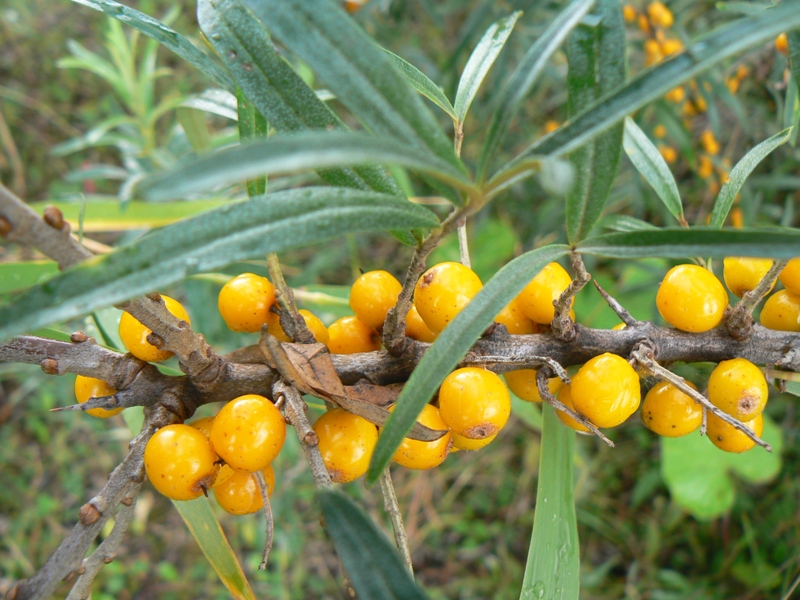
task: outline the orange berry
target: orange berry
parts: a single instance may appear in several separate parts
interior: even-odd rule
[[[406,317],[406,336],[416,340],[428,343],[435,341],[437,334],[432,331],[425,323],[413,303]]]
[[[559,122],[554,120],[547,120],[544,124],[544,129],[545,133],[551,133],[560,127]]]
[[[657,40],[649,39],[644,42],[645,60],[645,65],[650,66],[658,62],[663,59],[663,55],[661,51],[661,46]]]
[[[356,316],[363,322],[373,329],[380,331],[385,320],[387,312],[396,305],[398,296],[402,290],[402,286],[396,278],[386,271],[378,270],[364,273],[356,279],[351,289],[349,303]]]
[[[763,412],[767,402],[769,393],[767,383],[764,375],[758,367],[744,358],[737,358],[720,362],[713,370],[708,381],[708,398],[711,403],[740,421],[750,421]]]
[[[680,40],[676,39],[665,39],[661,44],[661,52],[665,57],[674,54],[681,52],[684,48],[683,44]]]
[[[92,398],[111,396],[115,395],[117,391],[104,381],[99,379],[78,375],[75,379],[74,390],[77,401],[81,404]],[[121,412],[125,409],[122,407],[112,409],[94,408],[86,411],[89,415],[100,418],[109,418]]]
[[[674,163],[678,158],[677,152],[674,147],[663,145],[659,145],[658,148],[659,152],[667,163]]]
[[[763,278],[771,267],[774,261],[771,259],[755,258],[733,257],[724,258],[724,267],[723,274],[725,283],[729,290],[736,296],[741,298],[745,293],[753,290]],[[775,286],[774,282],[770,285],[770,290]]]
[[[623,17],[626,22],[631,23],[635,21],[637,17],[637,12],[634,6],[630,5],[631,4],[627,4],[623,6]]]
[[[163,427],[154,433],[145,447],[144,460],[147,475],[152,484],[160,493],[174,500],[190,500],[198,497],[212,486],[219,470],[218,457],[212,449],[206,436],[200,431],[188,425],[182,424],[174,424]]]
[[[588,433],[590,430],[586,427],[578,422],[569,415],[557,409],[556,413],[559,419],[567,426],[581,433]],[[561,387],[559,391],[558,400],[569,408],[575,410],[571,394],[571,386],[567,384]]]
[[[710,412],[707,413],[707,434],[710,441],[721,450],[733,453],[742,453],[754,447],[755,443],[746,435],[731,425],[727,423]],[[763,413],[755,418],[743,424],[749,429],[754,432],[756,436],[760,437],[763,432]]]
[[[659,312],[668,323],[680,330],[690,332],[703,332],[714,328],[721,323],[728,303],[727,293],[718,279],[708,270],[693,264],[684,264],[672,268],[665,276],[657,292],[656,301]]]
[[[471,439],[460,435],[452,431],[452,438],[453,444],[451,450],[451,452],[459,450],[470,451],[478,450],[488,445],[497,437],[497,433],[482,439]]]
[[[303,318],[308,328],[318,343],[327,344],[329,339],[329,333],[323,322],[311,312],[304,309],[297,311]],[[280,323],[280,315],[271,311],[268,316],[267,324],[269,333],[282,342],[287,343],[291,341],[283,329]]]
[[[781,33],[775,40],[775,46],[778,51],[783,55],[788,56],[789,50],[788,42],[788,38],[786,33]]]
[[[452,431],[470,439],[484,439],[497,433],[507,423],[511,410],[511,403],[508,390],[500,377],[493,372],[480,368],[468,367],[455,370],[447,376],[440,387],[439,396],[439,411],[442,419]]]
[[[275,290],[270,281],[265,278],[252,273],[244,273],[227,282],[222,288],[218,297],[218,309],[226,324],[232,331],[253,333],[260,331],[261,327],[267,323],[270,309],[275,303]]]
[[[645,14],[640,14],[637,19],[638,26],[640,30],[644,33],[648,35],[652,32],[652,29],[649,20]]]
[[[795,296],[800,296],[800,258],[792,258],[780,273],[779,278],[787,290]]]
[[[510,334],[518,335],[533,334],[538,332],[538,326],[523,314],[518,305],[517,299],[515,298],[501,310],[493,321],[504,325]]]
[[[205,417],[187,424],[201,431],[207,438],[210,436],[211,428],[215,417]]]
[[[230,475],[223,480],[214,484],[213,491],[218,504],[228,513],[236,515],[252,514],[263,508],[263,499],[254,473],[238,472],[231,470]],[[276,479],[273,466],[269,465],[262,470],[266,484],[268,497],[272,496]]]
[[[677,104],[681,102],[685,99],[686,95],[685,90],[682,86],[679,86],[673,89],[665,95],[665,98],[669,101]]]
[[[654,137],[658,139],[664,138],[667,134],[667,130],[665,126],[663,124],[659,124],[654,128],[653,133]]]
[[[415,289],[414,304],[423,320],[430,330],[438,334],[445,328],[482,288],[482,283],[476,274],[469,268],[459,263],[453,262],[445,262],[436,265],[427,270],[420,278]]]
[[[690,397],[668,382],[659,382],[646,394],[642,407],[642,419],[646,427],[657,434],[667,437],[679,437],[695,431],[702,424],[702,407]],[[697,389],[692,383],[687,382],[692,388]]]
[[[714,166],[712,160],[707,156],[703,155],[699,157],[699,162],[697,171],[699,176],[706,179],[712,176],[714,171]]]
[[[571,283],[572,279],[565,269],[557,263],[553,262],[545,266],[517,296],[518,307],[525,315],[535,323],[548,324],[552,321],[555,315],[554,301],[558,299]]]
[[[570,394],[576,410],[586,417],[598,427],[614,427],[624,422],[638,409],[641,399],[639,376],[625,359],[615,354],[605,353],[588,360],[572,379]]]
[[[434,468],[444,462],[452,444],[452,435],[447,426],[442,419],[437,408],[427,403],[417,419],[419,423],[435,430],[448,430],[445,435],[434,441],[428,442],[404,438],[393,456],[393,461],[407,468],[422,470]],[[393,411],[396,405],[392,405],[388,411]]]
[[[376,351],[381,349],[381,337],[379,333],[354,316],[347,316],[339,319],[330,325],[328,329],[329,337],[327,344],[332,354],[350,354]]]
[[[127,350],[133,355],[141,360],[151,362],[160,362],[168,359],[173,353],[169,351],[158,349],[147,341],[147,337],[153,332],[127,312],[123,312],[119,326],[119,334]],[[161,295],[167,309],[171,314],[187,323],[191,323],[189,316],[183,306],[177,301],[165,295]]]
[[[706,130],[701,133],[700,140],[702,146],[705,151],[710,155],[717,155],[720,150],[719,144],[716,139],[712,131]]]
[[[674,22],[674,18],[672,12],[661,2],[657,1],[650,4],[647,8],[647,12],[651,22],[660,27],[665,28],[670,28]]]
[[[537,370],[531,369],[520,369],[505,373],[504,376],[506,383],[511,391],[521,399],[530,402],[541,403],[542,399],[539,392],[536,380],[537,374]],[[555,395],[562,386],[562,380],[558,377],[553,377],[548,380],[548,389],[551,394]]]
[[[347,483],[360,477],[367,471],[378,437],[378,431],[376,426],[360,416],[348,412],[340,408],[332,408],[325,413],[314,423],[313,428],[319,439],[318,446],[324,463],[333,481],[340,483]]]
[[[781,290],[770,297],[765,304],[760,313],[760,323],[765,327],[775,330],[796,332],[800,332],[800,296],[796,296],[787,290]]]

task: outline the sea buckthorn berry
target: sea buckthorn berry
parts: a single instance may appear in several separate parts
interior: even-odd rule
[[[590,430],[570,416],[562,411],[558,410],[556,412],[559,419],[567,426],[581,433],[588,433]],[[575,411],[571,393],[571,386],[569,384],[561,386],[558,396],[559,401],[569,408]]]
[[[697,172],[700,177],[706,179],[712,176],[714,172],[714,166],[712,161],[709,156],[702,155],[699,160]]]
[[[351,289],[349,303],[356,316],[370,327],[379,331],[383,326],[388,311],[396,305],[398,296],[402,289],[400,282],[391,274],[382,270],[378,270],[364,273],[356,279]]]
[[[742,297],[745,293],[753,290],[763,278],[771,267],[774,261],[770,259],[735,257],[729,257],[724,259],[724,268],[723,273],[725,284],[732,293],[738,297]],[[770,290],[774,287],[774,281],[771,285]]]
[[[674,163],[678,158],[677,152],[674,147],[663,145],[659,145],[658,148],[659,152],[667,163]]]
[[[222,288],[218,297],[218,309],[227,326],[233,331],[251,333],[260,331],[261,327],[266,324],[271,308],[275,303],[275,290],[271,282],[265,278],[252,273],[244,273],[227,282]]]
[[[788,42],[788,38],[786,33],[781,33],[775,40],[775,45],[777,50],[782,54],[788,56],[789,50]]]
[[[640,30],[644,33],[648,35],[652,32],[652,29],[649,20],[645,14],[640,14],[637,19],[637,23]]]
[[[626,22],[631,23],[635,21],[637,17],[637,12],[635,7],[629,4],[625,4],[623,7],[623,17]]]
[[[693,105],[697,112],[702,113],[706,112],[708,107],[705,99],[701,96],[696,96],[693,101]]]
[[[750,421],[760,414],[764,409],[769,395],[768,386],[764,375],[758,367],[744,358],[736,358],[720,362],[713,370],[708,381],[708,398],[710,402],[728,414],[741,421]]]
[[[530,402],[541,403],[542,399],[539,392],[536,380],[537,374],[537,370],[531,369],[520,369],[505,373],[504,377],[509,389],[521,399]],[[548,380],[548,387],[550,394],[556,395],[562,384],[560,377],[553,377]]]
[[[642,404],[642,419],[646,427],[657,434],[668,437],[679,437],[695,431],[702,424],[702,407],[690,397],[668,382],[659,382],[648,391]],[[692,388],[697,389],[692,383],[687,382]]]
[[[406,328],[405,335],[418,341],[429,343],[435,341],[437,334],[432,331],[425,323],[414,305],[412,305],[406,317]]]
[[[446,459],[452,444],[452,435],[439,413],[439,409],[429,404],[424,407],[416,422],[435,430],[448,430],[446,434],[439,439],[429,442],[404,438],[393,456],[393,461],[402,466],[411,469],[424,470],[433,468],[440,465]],[[388,411],[393,412],[396,405],[392,405]]]
[[[768,298],[760,314],[760,321],[762,325],[770,329],[783,331],[800,332],[800,297],[796,296],[785,290],[781,290]]]
[[[730,216],[731,224],[734,228],[741,229],[743,226],[743,214],[741,208],[735,206],[730,212]]]
[[[232,468],[239,471],[254,472],[263,469],[277,457],[284,443],[286,432],[285,422],[279,410],[265,397],[253,394],[247,394],[234,399],[227,403],[214,418],[209,439],[214,451]]]
[[[668,56],[682,51],[684,47],[682,42],[677,39],[665,39],[661,44],[661,51],[664,56]]]
[[[336,354],[348,354],[377,351],[381,346],[381,338],[379,333],[354,316],[347,316],[339,319],[330,325],[328,329],[329,337],[327,344],[331,353]]]
[[[745,434],[716,416],[712,413],[708,411],[707,418],[707,434],[709,439],[715,446],[724,451],[732,453],[741,453],[747,451],[755,446],[755,442]],[[757,437],[761,437],[763,430],[763,413],[743,424],[754,433]]]
[[[690,332],[704,332],[712,329],[721,323],[728,303],[728,295],[720,281],[708,270],[694,264],[683,264],[672,268],[665,276],[657,292],[656,303],[660,314],[668,323],[680,330]]]
[[[518,305],[517,299],[515,298],[501,310],[493,321],[504,325],[510,334],[519,335],[533,334],[538,332],[538,328],[521,310]]]
[[[544,128],[545,133],[549,134],[558,129],[560,126],[559,122],[555,120],[547,120],[544,124],[543,128]]]
[[[452,444],[451,452],[459,450],[470,451],[478,450],[488,445],[497,437],[497,433],[494,434],[486,438],[480,439],[471,439],[460,435],[452,431],[452,436],[453,446]]]
[[[536,323],[545,324],[550,324],[555,315],[554,301],[558,299],[571,283],[572,279],[565,269],[557,263],[553,262],[545,266],[517,296],[518,306],[527,317]]]
[[[213,491],[216,499],[220,506],[227,512],[234,515],[242,515],[251,514],[263,508],[263,499],[254,473],[236,472],[232,470],[227,478],[214,484]],[[266,484],[268,497],[272,496],[276,479],[273,466],[269,465],[262,470]]]
[[[147,337],[153,332],[127,312],[123,312],[119,326],[119,334],[127,350],[133,355],[141,360],[151,362],[161,362],[171,357],[173,353],[169,351],[158,349],[147,341]],[[179,302],[168,296],[161,295],[168,311],[179,319],[191,323],[189,316],[185,309]]]
[[[716,139],[712,131],[706,130],[701,133],[700,140],[702,146],[705,151],[710,155],[717,155],[720,150],[719,144]]]
[[[318,418],[313,427],[319,439],[318,447],[325,465],[333,481],[339,483],[351,482],[360,477],[367,471],[378,437],[378,431],[375,425],[363,418],[339,408],[333,408]]]
[[[666,128],[663,124],[659,124],[654,128],[653,133],[654,137],[658,139],[660,139],[666,137],[667,133],[667,129]]]
[[[649,39],[644,42],[645,60],[646,66],[650,66],[658,62],[663,59],[663,56],[659,42],[653,39]]]
[[[99,379],[78,375],[75,381],[74,390],[77,401],[81,404],[92,398],[111,396],[116,394],[116,390],[109,385],[104,381]],[[89,415],[100,418],[109,418],[121,412],[125,408],[121,407],[112,409],[94,408],[86,411]]]
[[[163,427],[154,433],[146,445],[144,459],[147,476],[155,488],[164,495],[174,500],[189,500],[199,497],[214,484],[219,468],[217,455],[210,446],[208,438],[199,430],[184,424],[174,424]]]
[[[671,11],[661,2],[656,1],[650,4],[647,8],[647,12],[651,22],[660,27],[665,28],[670,28],[674,22],[674,17]]]
[[[455,370],[447,376],[440,387],[439,396],[439,409],[441,417],[450,429],[462,436],[472,439],[483,439],[497,433],[507,423],[511,409],[511,404],[508,390],[500,377],[494,373],[481,368],[469,367]]]
[[[445,262],[436,265],[427,270],[420,278],[415,289],[414,303],[425,324],[435,333],[440,333],[470,301],[482,289],[482,284],[478,276],[469,268],[459,263],[453,262]]]
[[[639,376],[625,359],[615,354],[605,353],[588,360],[573,378],[570,393],[576,410],[586,417],[598,427],[613,427],[622,423],[630,417],[639,406],[641,399]]]
[[[305,321],[306,325],[318,343],[327,344],[329,340],[329,333],[327,328],[321,320],[308,310],[302,309],[298,311]],[[280,315],[274,312],[270,312],[267,323],[269,333],[282,342],[292,342],[284,331],[280,323]]]
[[[681,102],[685,99],[686,95],[685,89],[681,86],[677,86],[679,87],[674,88],[666,94],[665,93],[665,98],[669,101],[677,104]]]
[[[205,417],[194,421],[188,424],[202,432],[207,438],[211,435],[210,434],[214,419],[214,417]]]
[[[796,296],[800,296],[800,257],[791,259],[779,275],[780,280],[788,291]]]

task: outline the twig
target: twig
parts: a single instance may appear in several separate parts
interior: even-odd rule
[[[600,285],[597,280],[593,280],[593,283],[600,294],[610,307],[626,326],[631,327],[636,326],[639,322],[615,299],[606,292]]]
[[[463,221],[458,227],[457,229],[460,253],[460,262],[465,266],[471,269],[471,264],[468,243],[466,225],[466,221]]]
[[[273,545],[274,533],[274,526],[273,515],[270,502],[268,486],[262,471],[258,471],[254,473],[263,502],[263,507],[266,525],[266,537],[264,549],[262,555],[262,560],[259,566],[259,570],[265,570],[267,565],[269,555]]]
[[[774,261],[771,267],[753,290],[746,292],[743,296],[725,317],[725,325],[729,333],[737,340],[744,340],[752,333],[753,325],[752,313],[755,308],[771,290],[781,272],[788,263],[788,259]]]
[[[413,566],[406,532],[400,508],[391,477],[390,469],[387,467],[381,475],[379,480],[384,502],[384,506],[391,519],[396,545],[402,556],[406,567],[413,577]]]
[[[267,254],[267,263],[271,279],[276,291],[276,298],[280,308],[280,323],[286,334],[290,339],[298,343],[315,343],[316,339],[308,328],[304,319],[298,312],[291,288],[287,285],[281,269],[277,254]]]
[[[591,277],[587,272],[584,265],[580,254],[574,252],[571,256],[571,263],[575,275],[573,280],[567,288],[554,303],[555,311],[555,315],[551,325],[554,336],[558,339],[566,341],[573,341],[577,335],[575,325],[570,316],[570,311],[574,298],[581,289],[587,284]]]
[[[463,366],[470,366],[493,367],[499,365],[513,365],[515,370],[529,368],[536,369],[546,364],[564,383],[569,384],[571,383],[568,373],[558,362],[547,356],[537,356],[533,355],[529,356],[521,363],[520,360],[508,358],[501,356],[483,356],[478,359],[473,359],[468,355],[463,362]]]

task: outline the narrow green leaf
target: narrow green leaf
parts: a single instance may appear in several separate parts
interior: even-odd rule
[[[599,97],[623,83],[627,73],[625,27],[619,0],[598,0],[591,16],[600,18],[596,25],[579,24],[572,32],[567,41],[568,75],[568,100],[569,114],[573,115],[596,101]],[[622,147],[622,127],[616,127],[593,140],[571,154],[570,159],[575,172],[575,183],[567,194],[566,212],[567,234],[570,242],[574,243],[586,237],[601,215],[617,173]]]
[[[637,170],[650,185],[676,220],[681,223],[685,222],[682,204],[676,182],[665,160],[654,144],[632,119],[626,117],[625,124],[624,150]]]
[[[622,232],[649,230],[654,230],[659,229],[655,225],[637,218],[626,215],[608,215],[602,219],[601,226],[604,228]]]
[[[379,530],[370,517],[346,495],[338,491],[321,490],[318,494],[325,520],[325,526],[341,559],[348,577],[359,598],[389,600],[423,600],[427,597],[406,569],[395,547],[383,532]]]
[[[322,242],[349,232],[374,231],[436,226],[439,221],[429,210],[393,196],[347,189],[329,188],[303,188],[232,204],[151,232],[109,254],[92,258],[17,296],[10,302],[0,306],[0,340],[47,324],[81,315],[91,311],[174,283],[191,274],[213,270],[236,261],[252,259],[269,253]]]
[[[413,372],[397,401],[397,406],[383,428],[373,455],[367,477],[368,486],[374,484],[391,460],[395,451],[425,405],[433,395],[441,383],[486,329],[500,311],[546,264],[568,254],[569,247],[561,245],[550,245],[528,252],[513,260],[500,269],[459,315],[443,330]]]
[[[268,126],[266,120],[243,93],[241,89],[237,87],[237,109],[240,143],[245,143],[259,139],[266,139],[268,135]],[[248,197],[254,197],[266,194],[267,178],[263,176],[247,180],[246,184]]]
[[[796,91],[799,97],[800,95],[800,31],[786,31],[789,50],[789,65],[792,79],[794,82]]]
[[[462,73],[456,94],[454,119],[463,123],[470,106],[488,72],[502,50],[518,19],[522,15],[522,11],[518,11],[492,24],[486,31],[469,58]]]
[[[225,586],[233,597],[238,600],[255,600],[255,596],[235,554],[211,507],[208,499],[203,496],[194,500],[181,502],[173,501],[174,505],[209,562]]]
[[[788,128],[770,137],[753,148],[733,167],[716,200],[712,212],[710,223],[711,227],[720,228],[724,224],[736,196],[748,177],[760,162],[774,150],[789,139],[792,129]]]
[[[184,106],[177,107],[176,114],[178,121],[186,136],[193,150],[198,154],[205,154],[211,147],[211,140],[206,123],[206,116],[203,111]],[[127,171],[121,169],[122,173],[127,175]]]
[[[236,97],[229,92],[219,89],[208,89],[203,92],[189,97],[184,100],[181,106],[205,112],[226,118],[234,121],[238,120],[236,104]]]
[[[580,587],[580,568],[579,545],[573,486],[573,463],[575,432],[562,424],[551,406],[543,405],[542,443],[534,522],[520,599],[546,598],[550,600],[578,600]]]
[[[450,116],[455,121],[457,118],[454,108],[439,86],[434,83],[431,79],[416,67],[401,57],[384,48],[382,49],[393,63],[398,71],[403,75],[411,86],[421,94],[426,97]]]
[[[495,111],[492,116],[480,156],[478,170],[478,179],[483,180],[491,163],[495,158],[498,151],[522,102],[534,85],[547,62],[572,30],[590,9],[595,0],[573,0],[556,18],[531,47],[518,64],[513,74],[500,93]]]
[[[172,170],[152,175],[140,181],[136,190],[151,201],[179,198],[191,193],[208,192],[215,187],[264,175],[275,175],[320,168],[381,163],[401,165],[430,175],[453,186],[466,190],[472,190],[472,185],[461,172],[430,155],[422,155],[415,149],[395,140],[378,138],[364,133],[350,132],[309,132],[286,137],[280,137],[226,149],[184,164]]]
[[[147,15],[113,0],[71,0],[77,3],[101,12],[140,31],[149,37],[157,41],[207,75],[218,85],[232,94],[235,90],[234,84],[224,71],[190,41],[163,23]]]
[[[9,263],[0,263],[0,295],[24,289],[41,282],[55,275],[59,272],[58,266],[56,262],[47,260],[37,260],[33,261],[24,261]]]

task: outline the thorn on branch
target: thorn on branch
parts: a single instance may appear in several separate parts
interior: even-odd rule
[[[259,570],[265,570],[267,565],[269,555],[273,545],[274,535],[274,522],[269,495],[269,490],[266,480],[262,471],[258,471],[254,473],[262,499],[266,528],[266,537],[264,549],[262,555],[262,560],[259,566]]]
[[[609,306],[626,326],[631,327],[636,326],[639,322],[615,299],[606,292],[595,279],[593,283],[598,291]]]
[[[570,316],[570,312],[574,298],[581,289],[591,280],[591,276],[587,272],[581,257],[577,252],[571,255],[571,264],[575,275],[573,280],[567,288],[553,304],[555,308],[555,315],[551,324],[553,334],[556,339],[567,342],[573,341],[577,336],[577,331],[574,323]]]
[[[397,547],[402,557],[406,568],[413,577],[413,568],[410,550],[401,511],[391,477],[391,473],[388,466],[381,475],[379,480],[384,502],[384,507],[390,517]]]

